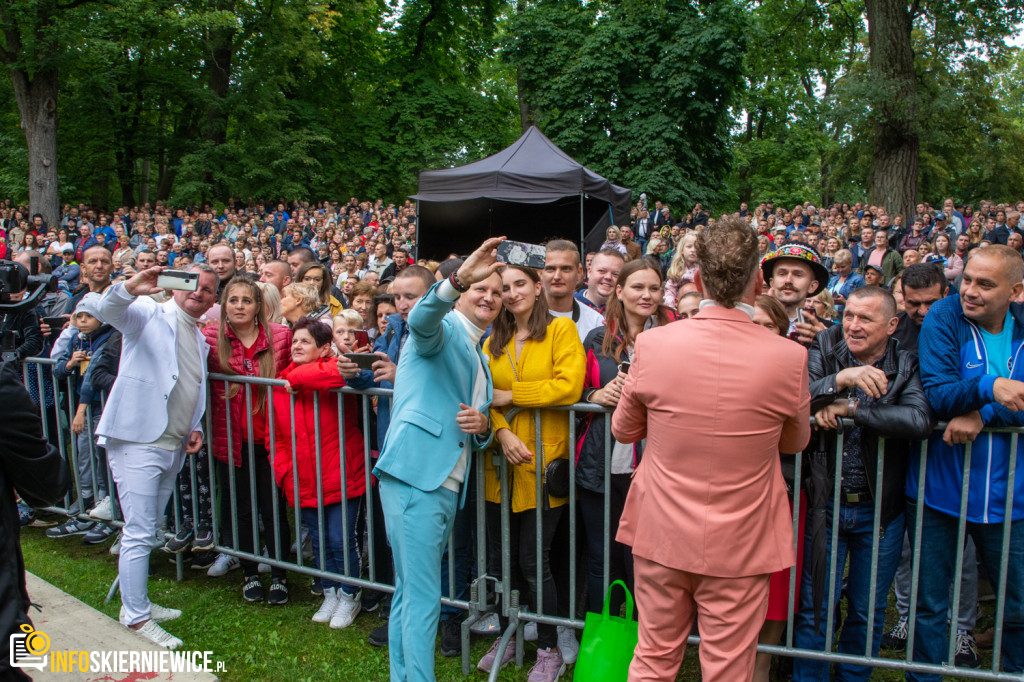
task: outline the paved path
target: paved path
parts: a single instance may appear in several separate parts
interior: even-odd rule
[[[29,612],[35,628],[50,638],[51,652],[78,651],[160,651],[161,649],[144,638],[133,633],[113,619],[32,574],[27,572],[27,586],[32,601],[40,605],[41,611],[33,609]],[[211,673],[160,673],[146,672],[130,673],[50,672],[50,661],[42,670],[30,669],[26,670],[35,681],[74,682],[135,682],[140,681],[213,682],[218,678]]]

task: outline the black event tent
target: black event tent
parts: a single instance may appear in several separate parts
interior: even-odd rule
[[[449,253],[468,254],[488,237],[502,235],[517,241],[540,243],[559,236],[581,244],[584,251],[596,251],[604,240],[607,226],[628,224],[632,190],[617,186],[572,159],[532,125],[516,142],[502,151],[479,161],[455,168],[420,172],[418,193],[410,198],[418,201],[418,257],[443,260]]]

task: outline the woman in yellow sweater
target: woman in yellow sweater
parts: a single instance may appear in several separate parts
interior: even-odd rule
[[[569,415],[568,411],[540,410],[541,445],[536,444],[535,408],[569,405],[580,399],[585,373],[585,354],[576,328],[571,319],[551,316],[537,271],[529,268],[509,266],[501,269],[503,309],[493,324],[491,335],[485,344],[494,386],[491,419],[495,435],[509,464],[511,500],[514,526],[518,526],[518,543],[512,545],[524,578],[530,588],[532,609],[538,610],[538,591],[542,592],[544,613],[557,613],[557,595],[548,560],[552,539],[568,498],[549,495],[545,480],[540,505],[536,495],[537,468],[542,474],[552,461],[569,458]],[[550,673],[563,669],[564,664],[557,646],[556,627],[538,624],[538,658],[530,679],[558,679]],[[497,468],[488,462],[486,498],[492,504],[500,503],[500,484]],[[536,516],[539,505],[542,525],[541,584],[537,581]],[[494,663],[495,646],[477,666],[488,671]],[[500,534],[488,533],[488,541],[500,550]],[[505,416],[513,406],[522,409],[509,420]],[[511,645],[506,651],[506,658],[515,653]]]

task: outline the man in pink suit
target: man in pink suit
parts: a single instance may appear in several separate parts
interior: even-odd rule
[[[698,314],[690,320],[643,332],[637,339],[635,356],[612,420],[613,435],[624,444],[647,438],[646,450],[629,492],[616,540],[633,547],[640,632],[629,681],[675,680],[695,616],[699,618],[701,674],[705,682],[749,680],[753,671],[758,634],[766,615],[770,573],[795,565],[792,519],[778,453],[798,453],[809,441],[809,397],[806,349],[752,322],[754,298],[761,292],[756,234],[738,219],[728,218],[703,231],[698,239],[699,284],[706,297]]]

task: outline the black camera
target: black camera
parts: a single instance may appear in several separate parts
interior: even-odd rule
[[[56,276],[38,273],[38,257],[31,260],[31,272],[21,264],[6,260],[0,260],[0,314],[21,313],[35,308],[46,293],[55,292],[59,289]],[[20,343],[20,333],[16,330],[8,330],[3,332],[0,342],[0,357],[3,361],[16,360],[17,356],[15,350]],[[24,295],[16,298],[19,293]]]

